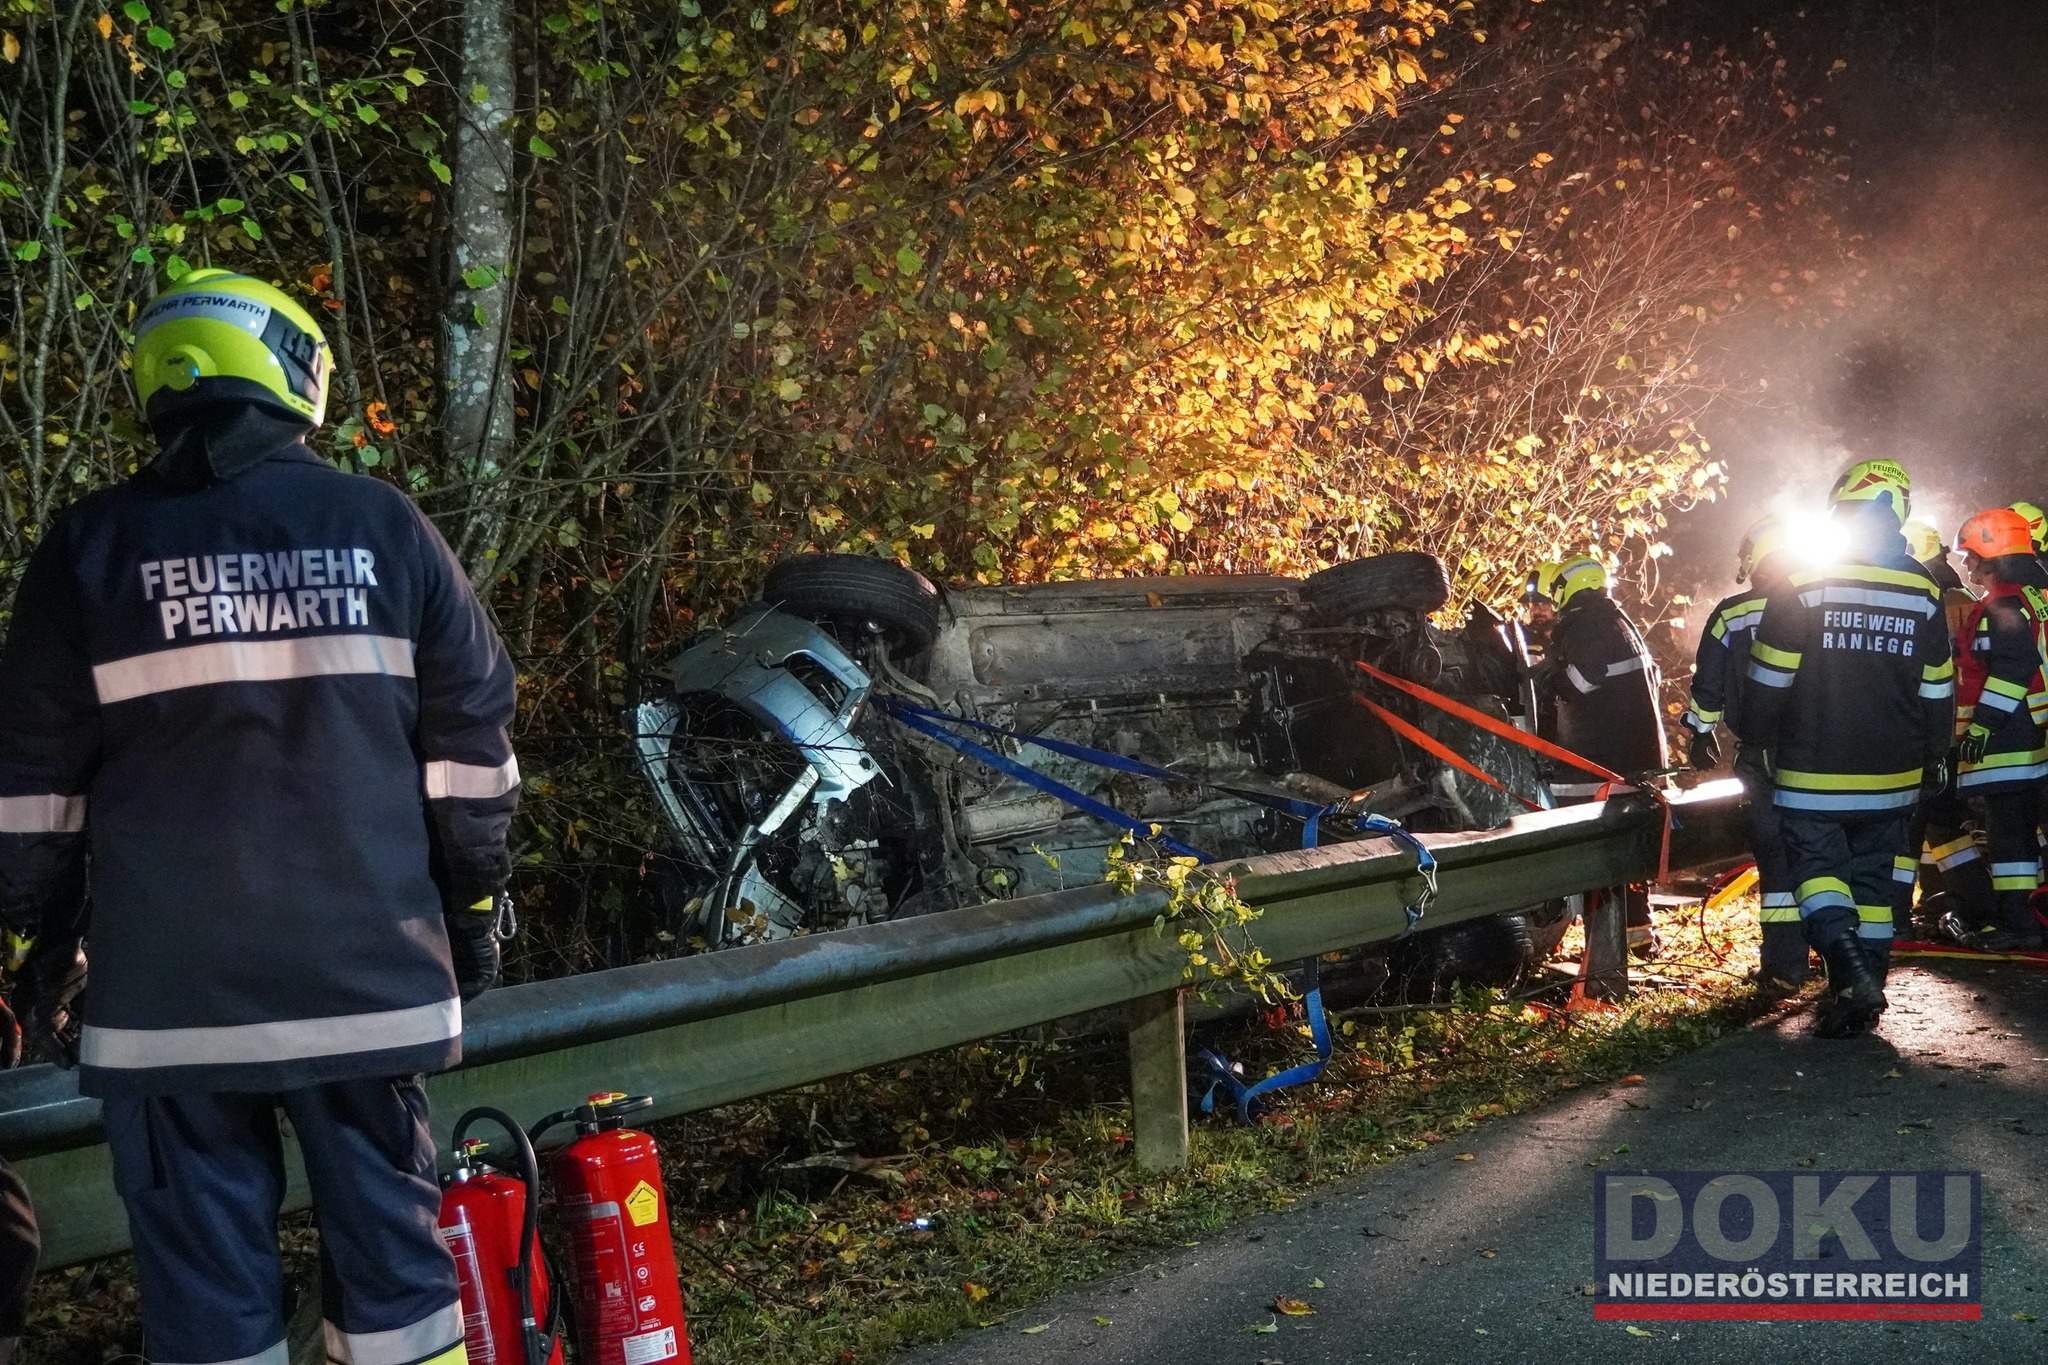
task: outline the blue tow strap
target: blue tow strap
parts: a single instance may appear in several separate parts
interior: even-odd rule
[[[1234,1066],[1218,1052],[1204,1047],[1199,1055],[1215,1077],[1200,1102],[1203,1114],[1213,1113],[1218,1088],[1227,1088],[1233,1097],[1240,1122],[1248,1124],[1252,1121],[1252,1105],[1261,1095],[1317,1079],[1328,1064],[1334,1048],[1321,998],[1318,959],[1311,957],[1304,962],[1304,974],[1307,988],[1302,1001],[1316,1055],[1314,1060],[1276,1073],[1247,1086]],[[1316,848],[1319,838],[1320,813],[1304,824],[1303,848]]]
[[[1214,1112],[1217,1089],[1227,1088],[1232,1095],[1240,1122],[1251,1123],[1253,1103],[1265,1094],[1318,1079],[1332,1056],[1333,1043],[1320,992],[1318,961],[1312,957],[1304,962],[1304,975],[1308,988],[1303,997],[1303,1005],[1316,1053],[1316,1059],[1273,1074],[1258,1082],[1246,1085],[1232,1064],[1214,1050],[1204,1048],[1199,1055],[1216,1077],[1201,1100],[1200,1109],[1206,1114]]]
[[[1211,857],[1082,792],[945,727],[957,726],[1031,745],[1099,767],[1177,784],[1209,787],[1293,816],[1303,821],[1302,848],[1317,847],[1321,820],[1338,809],[1279,795],[1212,783],[1116,754],[1044,736],[1027,735],[988,723],[937,711],[887,696],[876,696],[875,704],[899,723],[989,767],[1138,837],[1153,839],[1174,855],[1212,863]],[[1321,997],[1317,959],[1305,961],[1303,1004],[1317,1058],[1247,1086],[1228,1061],[1209,1048],[1199,1054],[1216,1077],[1200,1103],[1203,1113],[1213,1113],[1217,1089],[1228,1087],[1241,1121],[1250,1123],[1252,1106],[1262,1095],[1317,1079],[1330,1061],[1333,1044]],[[1437,862],[1432,852],[1404,827],[1388,817],[1367,813],[1350,817],[1357,829],[1388,836],[1414,852],[1425,887],[1423,895],[1403,909],[1407,920],[1401,936],[1412,934],[1437,890]]]
[[[1214,860],[1188,845],[1163,834],[1155,835],[1152,823],[1140,821],[1068,785],[1064,784],[992,749],[942,728],[941,721],[1007,734],[993,727],[913,706],[889,697],[876,697],[877,704],[899,722],[999,772],[1012,777],[1131,834],[1156,841],[1174,855],[1208,862]]]

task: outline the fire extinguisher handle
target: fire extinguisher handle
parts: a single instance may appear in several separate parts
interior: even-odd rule
[[[495,1124],[510,1137],[528,1193],[524,1203],[517,1266],[510,1272],[523,1312],[522,1333],[527,1365],[546,1365],[553,1353],[553,1325],[559,1322],[558,1291],[551,1289],[547,1306],[537,1305],[532,1300],[534,1280],[532,1259],[537,1242],[540,1171],[533,1143],[518,1121],[502,1110],[486,1106],[468,1110],[457,1120],[451,1142],[459,1151],[473,1122],[480,1120]]]

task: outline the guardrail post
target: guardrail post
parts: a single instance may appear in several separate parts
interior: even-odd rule
[[[1626,920],[1627,892],[1624,887],[1608,887],[1587,894],[1584,917],[1585,957],[1581,973],[1585,996],[1608,1001],[1623,998],[1628,994],[1628,961]]]
[[[1127,1006],[1132,1075],[1133,1138],[1137,1163],[1146,1170],[1171,1170],[1186,1165],[1189,1153],[1184,1015],[1181,991],[1177,989],[1132,999]]]

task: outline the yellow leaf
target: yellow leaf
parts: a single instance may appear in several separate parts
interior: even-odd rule
[[[113,24],[110,14],[102,13],[96,21],[97,30],[103,39],[111,39]]]
[[[756,480],[751,484],[750,495],[752,502],[758,505],[765,505],[772,501],[774,497],[773,491],[766,483]]]
[[[1022,1329],[1022,1334],[1029,1335],[1034,1335],[1042,1333],[1049,1329],[1050,1323]]]
[[[1314,1315],[1316,1311],[1310,1303],[1300,1299],[1278,1295],[1272,1303],[1273,1310],[1281,1315],[1290,1316],[1307,1316]]]
[[[1633,1325],[1625,1326],[1625,1332],[1632,1336],[1646,1338],[1650,1337],[1654,1334],[1647,1330],[1639,1328]]]
[[[11,64],[17,61],[21,50],[20,42],[14,33],[10,31],[0,32],[0,57]]]
[[[1112,1319],[1101,1316],[1095,1316],[1092,1321],[1099,1327],[1106,1327],[1112,1325]]]
[[[1468,1162],[1476,1160],[1475,1154],[1467,1152],[1456,1153],[1454,1159],[1459,1161]]]
[[[990,1291],[984,1286],[972,1281],[963,1283],[963,1291],[970,1300],[979,1301],[988,1297]]]

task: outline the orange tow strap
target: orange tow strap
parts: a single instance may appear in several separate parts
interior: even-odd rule
[[[1369,676],[1412,697],[1489,732],[1545,756],[1601,778],[1604,784],[1594,799],[1605,800],[1613,786],[1631,786],[1627,778],[1566,749],[1412,681],[1394,676],[1363,661],[1356,661],[1357,667]],[[1361,695],[1358,699],[1403,736],[1437,757],[1506,791],[1503,785],[1441,744]],[[1660,790],[1642,787],[1661,806],[1664,816],[1657,877],[1660,882],[1668,877],[1672,819],[1670,803]],[[1531,809],[1541,808],[1512,792]]]
[[[1491,775],[1418,727],[1362,695],[1353,694],[1357,700],[1398,734],[1426,752],[1514,798],[1531,811],[1544,809],[1540,804],[1510,789]]]

